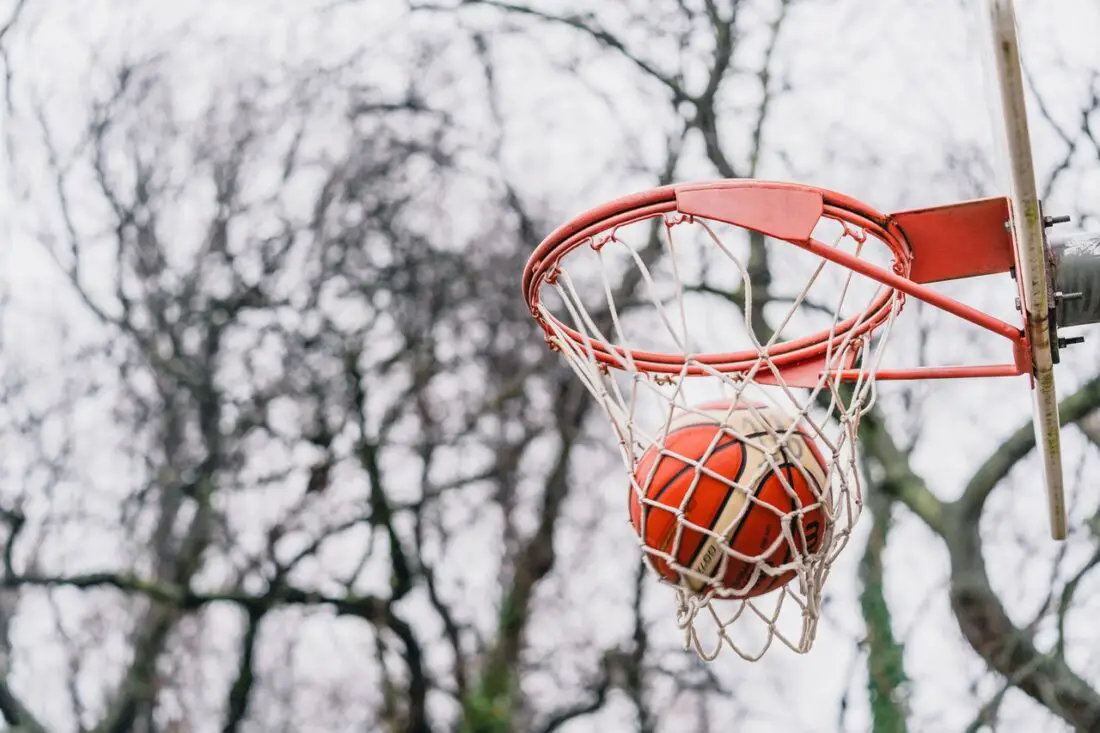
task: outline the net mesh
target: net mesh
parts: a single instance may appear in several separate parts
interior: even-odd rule
[[[727,649],[748,660],[757,660],[777,641],[799,653],[810,650],[821,615],[822,590],[831,568],[847,543],[862,509],[861,472],[855,447],[857,424],[875,400],[874,371],[902,301],[902,294],[786,242],[710,220],[673,213],[645,216],[599,233],[561,258],[545,281],[535,315],[545,329],[549,345],[561,353],[610,419],[630,478],[631,525],[657,578],[675,589],[676,617],[686,645],[708,662]],[[871,233],[826,212],[814,230],[814,239],[886,268],[894,266],[891,250]],[[811,333],[828,333],[820,365],[811,378],[789,379],[793,372],[777,363],[784,347]],[[692,449],[676,437],[709,425]],[[877,304],[887,303],[878,323],[869,325]],[[738,353],[736,367],[712,355]],[[729,462],[723,453],[738,445],[739,461]]]

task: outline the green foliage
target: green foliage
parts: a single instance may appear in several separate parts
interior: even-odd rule
[[[460,729],[461,733],[508,733],[512,730],[511,723],[512,696],[510,691],[489,683],[490,681],[486,679],[465,697],[463,708],[463,717]],[[506,686],[511,687],[511,680]]]
[[[460,733],[509,733],[512,729],[512,718],[515,692],[518,684],[514,670],[507,665],[502,649],[498,647],[488,658],[482,675],[473,689],[468,692],[463,702],[463,715]],[[513,638],[515,630],[522,620],[522,614],[518,612],[512,594],[505,594],[499,615],[500,639]]]

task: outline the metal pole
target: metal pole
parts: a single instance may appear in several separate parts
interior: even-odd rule
[[[1056,322],[1058,327],[1069,327],[1088,324],[1100,323],[1100,232],[1070,234],[1063,236],[1050,235],[1051,250],[1054,260],[1054,289],[1062,297],[1057,297]]]

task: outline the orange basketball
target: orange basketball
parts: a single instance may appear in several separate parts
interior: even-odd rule
[[[739,597],[759,596],[792,580],[794,570],[772,575],[758,568],[758,561],[742,560],[723,551],[720,543],[775,569],[794,559],[793,553],[811,554],[817,551],[827,530],[827,516],[821,505],[827,477],[826,463],[805,426],[800,424],[780,449],[765,422],[780,435],[790,427],[793,419],[778,409],[754,404],[755,412],[744,405],[730,411],[728,403],[708,403],[675,418],[663,443],[664,451],[656,445],[645,452],[635,468],[635,479],[648,501],[640,501],[637,490],[630,491],[630,515],[633,526],[648,547],[671,554],[677,563],[710,580],[679,572],[663,558],[647,553],[651,563],[664,579],[699,592],[711,585],[726,589]],[[722,540],[693,528],[687,523],[713,530]],[[795,546],[783,534],[783,524],[788,523]],[[765,457],[774,454],[775,470]],[[684,519],[676,520],[680,509]]]

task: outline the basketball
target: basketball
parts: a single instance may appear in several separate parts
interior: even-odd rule
[[[799,424],[781,447],[776,437],[792,427],[793,420],[779,409],[756,405],[729,409],[729,403],[709,403],[683,412],[671,424],[662,445],[650,447],[637,463],[634,474],[637,485],[630,493],[630,515],[632,526],[648,547],[670,554],[679,565],[699,575],[681,572],[659,555],[647,553],[650,562],[663,579],[698,593],[715,586],[735,597],[756,597],[786,584],[796,575],[793,569],[771,574],[760,565],[776,568],[817,551],[827,530],[827,515],[821,504],[827,481],[826,462],[805,425]],[[722,545],[752,559],[744,560],[726,552]],[[690,525],[712,530],[721,540]]]

